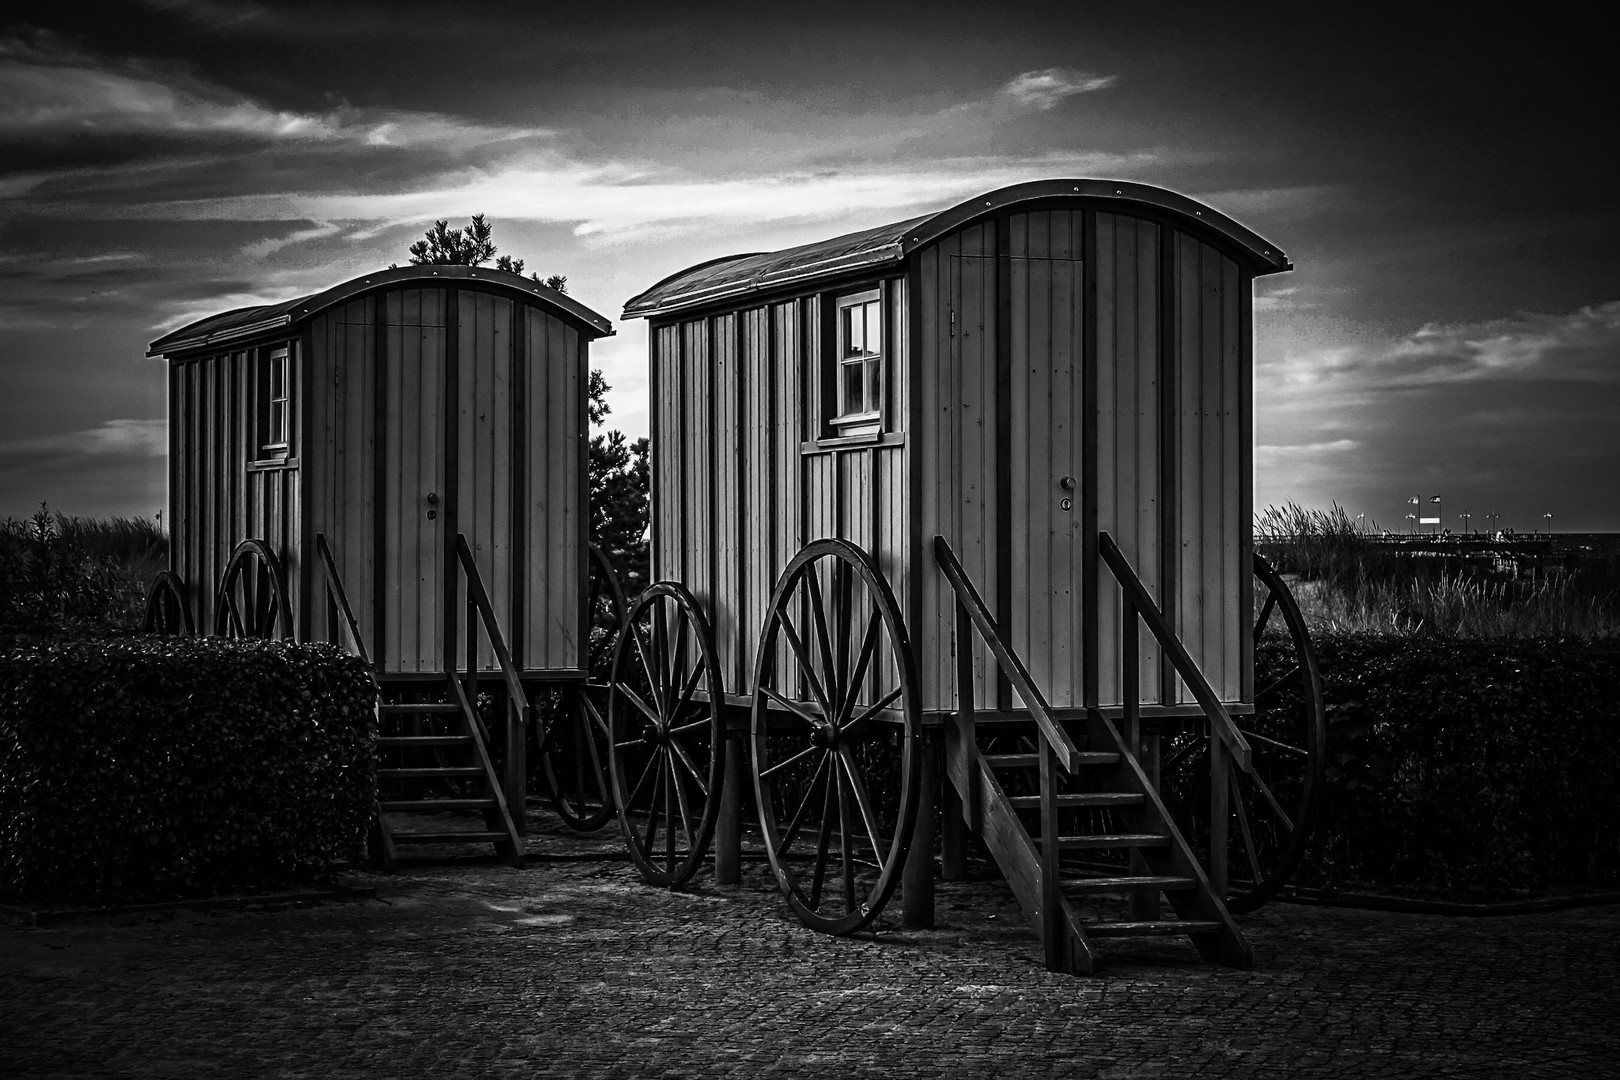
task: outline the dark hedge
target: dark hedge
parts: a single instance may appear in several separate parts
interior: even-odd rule
[[[361,857],[375,795],[375,686],[361,661],[326,645],[145,636],[91,641],[11,641],[0,644],[0,896],[17,899],[105,903],[277,888]]]
[[[1411,893],[1461,900],[1500,899],[1573,887],[1611,887],[1620,883],[1620,682],[1620,640],[1469,640],[1360,634],[1321,634],[1317,639],[1328,710],[1327,785],[1317,831],[1296,885]],[[1277,658],[1261,654],[1261,668]]]

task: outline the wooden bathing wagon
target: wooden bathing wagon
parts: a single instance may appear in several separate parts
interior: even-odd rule
[[[1321,766],[1322,700],[1307,637],[1287,588],[1252,550],[1252,279],[1291,268],[1278,248],[1209,206],[1150,185],[1085,179],[1032,182],[988,193],[942,212],[783,251],[715,259],[664,279],[627,303],[624,314],[651,323],[654,584],[634,603],[615,658],[610,709],[612,780],[630,852],[649,880],[679,885],[701,864],[718,829],[717,874],[734,878],[745,758],[765,849],[791,905],[806,925],[841,934],[869,925],[903,879],[907,921],[930,920],[936,797],[944,873],[960,874],[965,834],[977,838],[1008,878],[1055,969],[1090,971],[1097,937],[1185,932],[1208,959],[1246,965],[1251,953],[1231,915],[1272,897],[1299,859]],[[1276,683],[1256,687],[1256,649],[1288,654]]]
[[[611,589],[587,547],[587,383],[589,342],[612,332],[609,321],[566,295],[513,273],[460,266],[414,265],[364,275],[309,296],[208,317],[153,341],[148,354],[169,360],[171,566],[150,597],[149,620],[155,628],[347,643],[372,663],[383,693],[381,855],[391,861],[393,841],[434,839],[435,830],[395,830],[391,811],[484,809],[485,827],[474,834],[519,859],[524,777],[531,698],[552,686],[582,681],[589,662],[591,596]],[[482,673],[482,690],[503,703],[489,727],[474,712]]]

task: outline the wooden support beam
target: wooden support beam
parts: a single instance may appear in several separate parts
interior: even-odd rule
[[[723,782],[714,841],[715,883],[717,887],[734,888],[741,886],[741,830],[743,787],[747,780],[745,769],[746,742],[743,733],[730,732],[724,740],[725,754]]]
[[[934,868],[934,821],[936,805],[936,792],[940,784],[939,754],[940,750],[937,730],[926,728],[922,734],[920,789],[916,822],[902,878],[902,926],[908,929],[933,929],[935,925]]]

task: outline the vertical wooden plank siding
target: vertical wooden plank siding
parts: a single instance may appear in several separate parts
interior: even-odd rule
[[[1214,247],[1184,233],[1177,233],[1175,244],[1177,427],[1179,492],[1176,518],[1177,592],[1173,625],[1217,694],[1227,701],[1238,700],[1243,685],[1241,633],[1249,615],[1241,607],[1243,535],[1249,527],[1242,505],[1244,483],[1241,475],[1244,381],[1240,276],[1236,264]],[[1191,700],[1182,686],[1181,700]]]
[[[1097,248],[1098,464],[1098,529],[1110,532],[1156,601],[1161,598],[1159,491],[1159,233],[1155,223],[1123,215],[1097,213]],[[1121,701],[1119,674],[1121,600],[1119,586],[1106,566],[1095,567],[1099,604],[1098,646],[1101,702],[1111,704]],[[1145,702],[1158,701],[1160,656],[1155,640],[1139,628],[1139,686]]]
[[[512,383],[512,300],[486,292],[463,289],[458,291],[457,436],[457,468],[458,528],[466,536],[504,638],[512,641],[512,555],[513,515],[511,503]],[[493,656],[487,643],[480,644],[480,666],[493,667]],[[544,605],[549,598],[537,596],[534,602]]]
[[[582,663],[584,643],[579,620],[579,599],[583,594],[583,550],[588,504],[581,480],[586,433],[578,332],[565,322],[536,307],[528,307],[523,320],[526,395],[524,432],[526,491],[523,526],[528,540],[520,557],[526,560],[523,667],[528,670],[575,668]],[[511,591],[511,580],[502,579],[503,591]],[[500,483],[510,485],[510,477],[503,473]]]
[[[714,316],[711,327],[714,482],[712,506],[713,568],[710,609],[724,683],[729,689],[742,685],[743,655],[748,652],[741,629],[740,617],[744,609],[743,580],[743,519],[747,512],[741,483],[743,418],[741,412],[743,370],[738,356],[738,313]]]
[[[1013,643],[1053,706],[1080,705],[1083,577],[1081,563],[1082,491],[1065,491],[1059,483],[1064,476],[1081,477],[1084,427],[1082,384],[1083,281],[1081,215],[1068,210],[1012,215],[1008,221],[1007,269],[1011,391],[1010,433],[1009,550],[999,556],[1010,567],[1008,607]],[[1061,506],[1064,497],[1072,499],[1069,510]]]

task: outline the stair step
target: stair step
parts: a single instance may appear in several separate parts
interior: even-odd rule
[[[1038,753],[983,754],[983,760],[993,768],[1006,768],[1039,767],[1040,757]],[[1112,766],[1119,764],[1120,756],[1117,752],[1082,751],[1077,754],[1081,766]]]
[[[391,837],[394,844],[462,843],[497,843],[506,841],[508,837],[503,831],[468,831],[394,832]]]
[[[1195,878],[1161,875],[1129,875],[1114,877],[1082,878],[1066,878],[1062,884],[1070,890],[1084,892],[1113,892],[1145,887],[1151,887],[1166,891],[1188,890],[1196,886]]]
[[[1221,923],[1214,921],[1184,920],[1160,920],[1156,921],[1131,921],[1083,923],[1086,934],[1091,937],[1114,937],[1191,934],[1220,932],[1223,928]]]
[[[484,770],[479,766],[462,767],[378,768],[377,773],[379,778],[475,778],[484,776]]]
[[[379,736],[378,741],[379,746],[390,746],[404,748],[424,748],[448,746],[467,746],[473,742],[471,735],[460,734],[454,735],[410,736]]]
[[[1141,793],[1120,792],[1089,792],[1056,795],[1057,807],[1062,808],[1085,807],[1111,807],[1141,805],[1146,799]],[[1039,808],[1042,798],[1038,795],[1009,797],[1007,802],[1014,807],[1022,809]]]
[[[455,703],[429,702],[425,703],[385,703],[379,706],[380,713],[394,715],[424,713],[459,713],[461,709],[460,705]]]
[[[491,797],[477,798],[413,799],[405,800],[379,800],[379,807],[385,811],[427,810],[492,809],[496,807],[496,801]]]
[[[1167,835],[1157,834],[1090,834],[1060,837],[1060,850],[1090,850],[1103,849],[1165,847],[1169,846],[1170,840]]]

